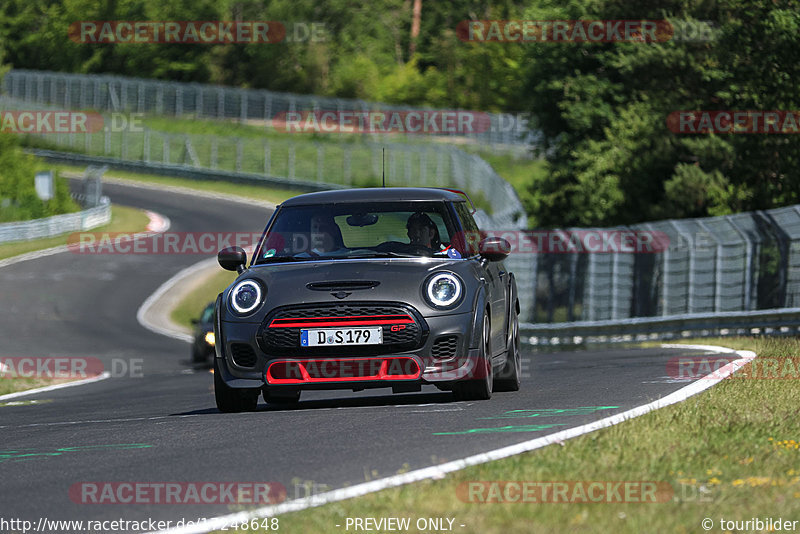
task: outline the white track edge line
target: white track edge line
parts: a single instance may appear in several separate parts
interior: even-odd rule
[[[16,392],[4,395],[0,395],[0,401],[40,393],[76,386],[84,385],[106,379],[110,377],[110,372],[104,372],[96,377],[73,381],[71,382]],[[0,268],[17,263],[48,256],[70,250],[68,245],[61,245],[59,246],[32,252],[16,256],[0,261]],[[167,217],[154,212],[145,210],[149,220],[145,233],[135,235],[138,236],[164,232],[170,227],[171,223]]]
[[[165,282],[153,293],[145,300],[139,308],[136,315],[137,320],[141,326],[155,333],[190,343],[194,341],[194,337],[190,334],[175,331],[167,327],[151,322],[146,315],[156,301],[184,279],[191,276],[204,269],[217,261],[217,258],[208,258],[183,269],[174,275]]]
[[[754,352],[709,345],[688,345],[669,344],[663,348],[681,348],[738,354],[741,358],[727,364],[716,371],[658,400],[597,421],[524,442],[438,465],[432,466],[393,476],[274,505],[267,506],[247,512],[240,512],[211,518],[199,524],[152,532],[147,534],[167,533],[172,534],[203,534],[255,518],[268,517],[318,506],[361,496],[381,490],[427,479],[439,479],[450,473],[472,466],[527,452],[601,429],[609,427],[669,405],[681,402],[709,388],[733,373],[743,365],[757,356]]]
[[[88,378],[65,383],[59,384],[7,394],[0,396],[0,401],[16,398],[29,395],[51,391],[69,387],[78,386],[100,381],[108,378],[112,375],[106,371],[95,377]]]
[[[0,261],[0,268],[26,261],[41,258],[60,253],[70,250],[70,245],[65,244],[45,249],[33,251],[13,256]],[[151,211],[143,210],[149,219],[145,231],[127,236],[128,239],[142,237],[150,235],[154,233],[161,233],[167,230],[170,226],[170,220],[166,217]],[[118,237],[115,242],[119,241]]]

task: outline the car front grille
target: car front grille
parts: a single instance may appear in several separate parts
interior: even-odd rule
[[[355,354],[381,353],[387,350],[409,350],[421,346],[424,337],[427,333],[427,326],[416,311],[406,305],[387,303],[350,303],[346,304],[322,304],[286,307],[280,308],[268,315],[261,327],[259,340],[264,351],[270,353],[292,352],[297,353],[299,348],[303,354],[322,354],[346,351]],[[301,347],[300,334],[302,329],[361,327],[381,326],[383,341],[382,345],[368,345],[360,346],[348,345],[336,347]]]
[[[455,357],[458,345],[458,336],[454,335],[448,335],[446,336],[441,336],[436,339],[431,350],[432,357],[437,360],[446,360]]]
[[[254,349],[250,345],[242,343],[232,343],[230,347],[230,354],[234,364],[240,367],[247,368],[251,368],[255,366],[257,359]]]

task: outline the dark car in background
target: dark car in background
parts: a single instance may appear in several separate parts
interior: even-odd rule
[[[514,276],[503,266],[510,244],[499,237],[482,238],[463,193],[433,188],[377,188],[319,192],[297,196],[278,206],[266,227],[248,267],[246,254],[241,248],[231,247],[218,252],[221,267],[239,272],[238,278],[216,299],[214,378],[216,404],[223,413],[255,409],[260,393],[268,403],[297,402],[303,389],[352,389],[391,387],[394,392],[418,392],[425,383],[454,393],[456,400],[489,399],[493,391],[517,391],[521,383],[518,322],[519,304]]]
[[[211,363],[215,352],[214,316],[215,306],[215,302],[211,301],[203,310],[198,319],[193,319],[192,322],[194,324],[193,339],[191,350],[191,362],[196,364]]]

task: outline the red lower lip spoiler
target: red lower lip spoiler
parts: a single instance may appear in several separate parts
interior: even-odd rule
[[[420,378],[422,370],[416,359],[406,356],[387,356],[368,358],[343,358],[275,360],[269,364],[265,374],[266,383],[272,385],[289,385],[362,381],[403,380],[411,380]]]

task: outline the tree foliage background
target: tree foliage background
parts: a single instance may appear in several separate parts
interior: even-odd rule
[[[6,0],[0,4],[0,48],[5,48],[5,61],[13,67],[88,73],[111,73],[171,80],[205,82],[417,105],[532,113],[545,142],[541,152],[549,164],[547,173],[531,173],[522,194],[533,225],[546,226],[623,224],[669,217],[716,215],[800,202],[800,137],[791,134],[681,135],[668,131],[666,117],[677,110],[800,110],[800,4],[794,0],[539,0],[517,1],[454,0],[447,2],[423,0],[419,34],[411,55],[412,0],[191,0]],[[83,20],[278,20],[290,27],[292,22],[325,24],[326,41],[262,45],[78,44],[66,38],[70,23]],[[455,30],[460,21],[515,19],[667,19],[677,25],[709,20],[714,29],[711,39],[676,39],[662,43],[464,43],[457,38]]]

